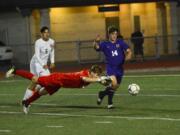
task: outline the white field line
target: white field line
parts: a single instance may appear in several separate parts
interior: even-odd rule
[[[0,96],[17,96],[19,94],[0,94]]]
[[[47,106],[55,106],[55,107],[60,105],[56,104],[48,103],[32,103],[32,105]]]
[[[18,82],[22,82],[26,80],[1,80],[0,83],[5,83]]]
[[[169,68],[165,67],[157,68],[153,68],[139,69],[127,69],[126,68],[125,73],[145,73],[150,71],[153,72],[158,72],[165,71],[163,72],[168,71],[180,71],[180,67],[178,66],[176,67],[167,67]]]
[[[0,106],[0,108],[10,108],[12,106]]]
[[[180,74],[162,74],[160,75],[126,75],[123,77],[131,78],[135,78],[133,77],[137,78],[139,77],[142,78],[146,78],[159,77],[180,77]]]
[[[4,111],[0,111],[0,114],[25,114],[22,112],[14,112]]]
[[[139,77],[143,77],[141,78],[146,77],[180,77],[180,74],[162,74],[160,75],[125,75],[124,77],[130,78],[134,78],[135,76],[135,78]],[[24,79],[20,80],[1,80],[0,83],[4,83],[15,82],[21,82],[26,80]]]
[[[30,113],[34,115],[47,116],[56,116],[63,117],[61,116],[75,117],[79,117],[94,118],[101,118],[105,119],[103,118],[112,119],[119,119],[134,120],[153,120],[168,121],[173,121],[180,122],[180,119],[178,118],[158,117],[137,117],[133,116],[135,117],[121,116],[105,116],[91,115],[87,115],[75,114],[71,114],[55,113]],[[21,112],[14,112],[4,111],[0,111],[0,114],[24,114]]]
[[[63,128],[65,126],[58,126],[54,125],[56,126],[51,125],[47,125],[46,127],[51,128]]]
[[[180,97],[180,95],[176,95],[162,94],[138,94],[137,97]],[[97,96],[97,94],[57,94],[55,95],[62,96]],[[20,94],[18,94],[0,94],[0,96],[16,96]],[[132,96],[129,94],[115,94],[115,96]]]
[[[8,133],[12,131],[10,130],[1,130],[0,128],[0,133]]]
[[[109,121],[96,121],[93,123],[102,124],[110,124],[114,122]]]

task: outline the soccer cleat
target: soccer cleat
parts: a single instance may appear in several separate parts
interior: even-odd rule
[[[102,101],[99,97],[97,100],[97,104],[100,105]]]
[[[6,72],[6,78],[9,78],[14,76],[15,68],[14,66]]]
[[[25,101],[27,100],[23,100],[22,102],[23,108],[23,112],[26,114],[28,114],[29,110],[29,104]]]
[[[109,109],[114,109],[114,108],[113,104],[110,104],[106,107]]]

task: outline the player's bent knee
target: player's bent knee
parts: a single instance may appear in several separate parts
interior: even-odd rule
[[[47,90],[43,88],[44,89],[40,89],[39,92],[40,95],[44,95],[48,94]]]
[[[37,83],[38,81],[38,77],[36,76],[35,75],[32,79],[33,84],[34,83]]]
[[[115,85],[113,85],[111,86],[114,91],[116,91],[119,87],[119,85],[117,84]]]
[[[111,76],[112,84],[111,82],[111,87],[116,90],[119,86],[119,83],[118,85],[117,80],[115,76]]]

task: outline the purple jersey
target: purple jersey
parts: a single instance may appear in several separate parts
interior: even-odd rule
[[[104,53],[106,60],[107,75],[109,75],[122,76],[123,74],[123,66],[125,59],[125,51],[130,47],[122,40],[118,40],[114,43],[109,42],[111,41],[105,41],[100,43],[99,47],[101,48],[97,49],[97,51],[102,51]]]

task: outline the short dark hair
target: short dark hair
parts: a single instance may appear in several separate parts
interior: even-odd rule
[[[92,65],[90,69],[90,72],[97,73],[98,75],[102,74],[102,70],[101,66],[97,65]]]
[[[45,31],[45,30],[49,30],[50,29],[46,26],[43,26],[40,31],[42,33],[46,32]]]
[[[108,34],[110,34],[116,31],[117,32],[119,32],[118,28],[115,27],[115,26],[112,26],[108,27]]]

